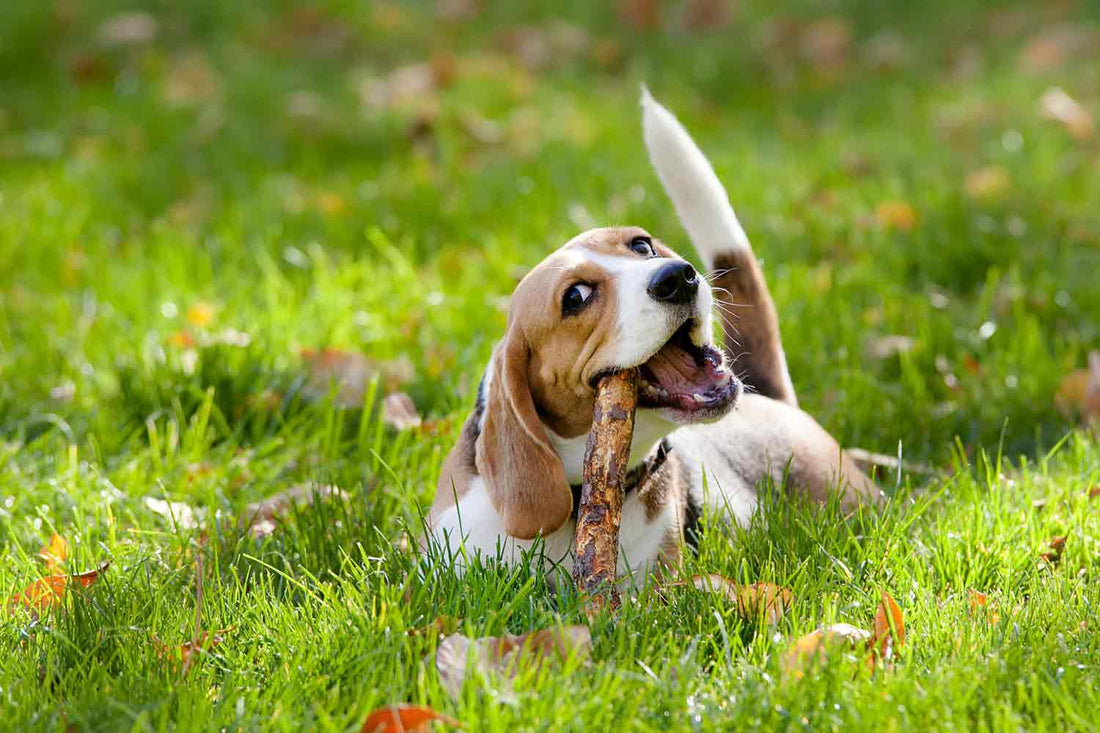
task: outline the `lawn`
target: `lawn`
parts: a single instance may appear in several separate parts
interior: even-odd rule
[[[1100,498],[1100,441],[1080,425],[1062,381],[1100,345],[1100,129],[1100,9],[1086,1],[988,6],[971,2],[737,2],[665,2],[652,18],[645,2],[427,2],[147,1],[140,14],[122,0],[0,2],[0,592],[11,598],[49,571],[37,554],[55,531],[69,542],[65,571],[110,567],[36,615],[16,601],[0,617],[0,728],[23,730],[358,730],[371,709],[400,701],[432,706],[475,730],[914,729],[1096,729],[1100,698]],[[641,82],[679,115],[711,157],[766,268],[801,404],[846,445],[896,455],[927,469],[882,474],[889,506],[854,518],[770,497],[750,528],[727,527],[712,517],[699,551],[681,570],[788,587],[794,601],[774,627],[720,596],[686,588],[644,593],[593,626],[590,658],[524,668],[509,695],[503,680],[474,678],[452,699],[432,663],[436,639],[407,632],[451,616],[470,638],[585,623],[578,599],[551,591],[541,571],[477,565],[464,577],[417,559],[416,540],[442,458],[457,435],[520,274],[583,227],[637,223],[685,253],[690,247],[645,158],[637,106]],[[795,639],[834,621],[869,628],[882,590],[899,602],[908,636],[893,662],[868,673],[861,652],[832,652],[800,677],[782,664]],[[289,510],[262,534],[239,522],[250,503],[311,483],[338,486],[347,496]],[[424,422],[400,431],[381,418],[384,394],[409,394]],[[220,643],[184,662],[161,649],[193,640],[198,626],[225,632]],[[1063,554],[1044,561],[1052,537],[1067,537]]]

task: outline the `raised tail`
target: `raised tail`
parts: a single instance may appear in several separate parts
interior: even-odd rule
[[[708,278],[714,287],[724,332],[724,344],[731,363],[749,387],[759,393],[795,405],[797,401],[785,360],[775,308],[762,273],[744,231],[730,203],[726,192],[708,160],[673,114],[655,100],[643,86],[642,99],[644,137],[651,161],[663,186],[673,203],[681,222],[708,270]]]

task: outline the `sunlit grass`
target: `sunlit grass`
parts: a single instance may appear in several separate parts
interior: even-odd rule
[[[1055,84],[1096,112],[1100,60],[1084,52],[1042,71],[1027,65],[1026,46],[1054,23],[1096,29],[1094,10],[946,3],[914,13],[861,2],[833,11],[850,34],[837,67],[809,61],[801,36],[821,8],[742,3],[728,28],[686,32],[672,3],[666,32],[632,30],[600,4],[500,5],[469,21],[439,21],[421,4],[194,3],[150,6],[157,32],[149,41],[112,46],[101,38],[102,21],[132,7],[106,0],[42,10],[29,3],[0,3],[0,538],[0,589],[8,598],[45,572],[35,555],[54,530],[70,540],[72,571],[112,562],[102,581],[36,621],[22,611],[0,620],[0,721],[16,729],[357,729],[369,709],[398,700],[430,704],[476,729],[1091,728],[1097,707],[1100,501],[1086,498],[1100,479],[1100,445],[1054,407],[1059,383],[1100,340],[1099,148],[1039,114],[1038,97]],[[733,606],[692,591],[628,601],[618,622],[595,626],[592,662],[566,674],[537,674],[512,704],[473,684],[452,702],[430,665],[431,642],[405,633],[442,615],[460,618],[468,635],[518,633],[583,618],[576,600],[540,571],[476,565],[463,579],[422,562],[414,551],[439,464],[463,421],[517,276],[588,223],[638,223],[685,253],[688,244],[644,157],[636,102],[641,81],[684,119],[713,160],[766,268],[801,404],[847,444],[928,464],[934,473],[884,477],[893,502],[880,514],[856,517],[789,503],[768,490],[763,513],[746,529],[710,521],[699,552],[683,570],[790,587],[795,604],[775,629],[741,618]],[[843,655],[796,682],[778,664],[793,640],[826,622],[870,623],[881,589],[898,599],[910,636],[894,668],[871,679]],[[312,383],[306,354],[329,348],[366,353],[383,374],[351,405]],[[306,482],[337,484],[351,496],[291,512],[268,538],[256,539],[239,519],[249,503]],[[515,28],[550,28],[553,14],[585,29],[587,43],[530,68],[517,60]],[[152,637],[177,645],[193,637],[199,554],[204,568],[203,628],[234,630],[184,674],[158,655]],[[378,108],[370,90],[394,68],[428,61],[437,80],[410,103]],[[377,417],[383,392],[409,392],[429,425],[398,434]],[[147,496],[206,509],[199,527],[178,527],[148,507]],[[1039,560],[1052,536],[1069,537],[1057,569]],[[999,617],[972,613],[969,591],[986,592]],[[992,167],[997,184],[977,193],[967,176]],[[898,61],[873,61],[893,35],[903,48]],[[880,354],[886,336],[907,336],[899,353]]]

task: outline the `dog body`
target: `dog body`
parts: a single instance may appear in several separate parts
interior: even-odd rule
[[[576,510],[585,447],[593,413],[595,380],[608,371],[638,366],[641,378],[620,535],[620,574],[639,575],[678,561],[683,543],[693,541],[696,521],[705,507],[746,524],[758,505],[757,487],[767,478],[821,502],[837,486],[847,507],[878,494],[874,486],[819,424],[798,408],[781,343],[775,309],[751,247],[710,164],[671,114],[644,92],[642,101],[645,138],[652,162],[709,274],[700,278],[691,265],[639,227],[593,229],[574,238],[533,269],[517,287],[510,306],[507,332],[496,348],[479,387],[476,407],[444,464],[428,522],[432,541],[447,550],[461,569],[471,553],[515,563],[537,546],[545,560],[571,570]],[[726,354],[713,345],[712,312],[717,304],[725,336]],[[751,390],[744,395],[737,372]]]

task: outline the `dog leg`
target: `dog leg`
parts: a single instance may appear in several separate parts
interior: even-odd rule
[[[652,163],[692,242],[707,267],[723,325],[725,347],[733,369],[749,388],[762,395],[797,406],[797,400],[785,359],[775,307],[747,237],[734,212],[725,190],[707,159],[672,113],[661,105],[643,87],[642,100],[644,136]]]

